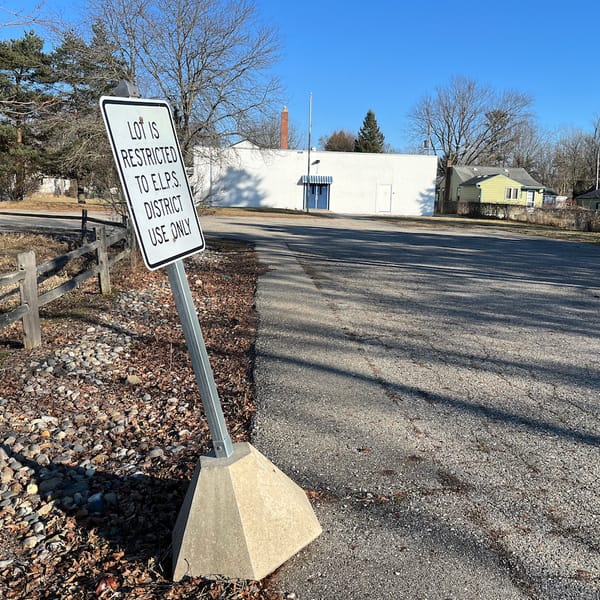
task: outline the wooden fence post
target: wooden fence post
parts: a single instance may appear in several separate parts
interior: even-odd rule
[[[94,228],[95,234],[95,238],[98,243],[97,251],[97,257],[99,269],[98,279],[99,281],[100,290],[103,295],[110,294],[111,288],[109,262],[107,247],[106,226],[98,226]]]
[[[27,350],[35,347],[41,345],[41,333],[39,313],[36,258],[34,251],[18,254],[18,268],[25,271],[25,276],[24,280],[20,282],[20,287],[21,303],[28,306],[28,312],[23,317],[24,345]]]
[[[137,239],[131,222],[127,215],[122,216],[122,222],[127,231],[127,235],[126,242],[129,249],[130,255],[130,263],[132,266],[136,266],[138,261],[137,243]]]
[[[87,231],[88,213],[87,209],[82,209],[82,213],[81,234],[81,243],[83,243],[85,239]]]

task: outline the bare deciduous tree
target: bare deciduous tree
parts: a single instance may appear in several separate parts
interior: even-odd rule
[[[46,21],[40,18],[40,13],[45,3],[42,1],[30,9],[25,9],[15,10],[4,6],[0,6],[0,27],[27,27],[36,24],[40,24]]]
[[[145,95],[165,97],[172,105],[184,156],[189,156],[194,144],[218,146],[251,129],[253,124],[269,116],[280,103],[278,80],[271,75],[270,69],[277,57],[278,46],[274,30],[259,23],[254,4],[245,0],[98,0],[94,11],[106,26],[129,68],[130,76]]]
[[[242,132],[243,137],[257,146],[266,149],[274,149],[279,148],[281,140],[280,134],[281,118],[281,114],[271,114],[247,124],[247,129]],[[288,148],[293,149],[300,148],[300,136],[296,127],[290,124],[288,128]]]
[[[429,139],[433,150],[445,164],[449,160],[454,164],[503,164],[517,140],[520,129],[530,121],[528,110],[532,101],[530,97],[519,92],[511,91],[499,92],[479,84],[475,81],[464,77],[455,77],[444,87],[438,87],[433,95],[426,96],[419,101],[409,115],[415,140]]]
[[[588,134],[579,129],[563,132],[554,145],[553,160],[552,184],[559,193],[573,197],[577,196],[593,186],[595,182],[596,155],[597,145],[593,135]]]

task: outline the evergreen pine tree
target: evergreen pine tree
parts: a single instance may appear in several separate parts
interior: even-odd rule
[[[54,100],[48,91],[52,78],[49,56],[43,51],[43,40],[33,32],[26,32],[22,38],[0,41],[0,94],[2,101],[0,108],[0,123],[2,143],[0,145],[0,197],[22,200],[31,185],[35,185],[39,171],[41,142],[39,128],[40,119]]]
[[[92,38],[88,43],[74,31],[65,32],[61,43],[52,54],[52,62],[55,74],[60,83],[59,90],[61,102],[57,105],[53,116],[45,121],[51,138],[48,147],[46,173],[71,179],[79,188],[92,187],[99,193],[105,193],[116,184],[112,162],[112,157],[98,106],[98,99],[103,95],[108,95],[121,79],[127,78],[125,65],[118,57],[117,49],[110,43],[106,29],[100,22],[92,24]]]
[[[380,131],[374,112],[370,109],[366,115],[363,124],[358,133],[358,136],[354,144],[354,152],[380,153],[384,153],[384,134]]]

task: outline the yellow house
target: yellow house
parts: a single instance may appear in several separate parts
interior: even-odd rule
[[[522,183],[503,174],[489,174],[476,176],[458,185],[458,202],[475,202],[493,204],[507,204],[531,207],[542,207],[545,187],[531,179],[526,183]]]

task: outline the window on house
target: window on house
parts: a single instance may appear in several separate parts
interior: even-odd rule
[[[505,196],[506,200],[515,200],[519,199],[520,195],[520,188],[512,187],[508,187],[506,188],[505,189]]]

